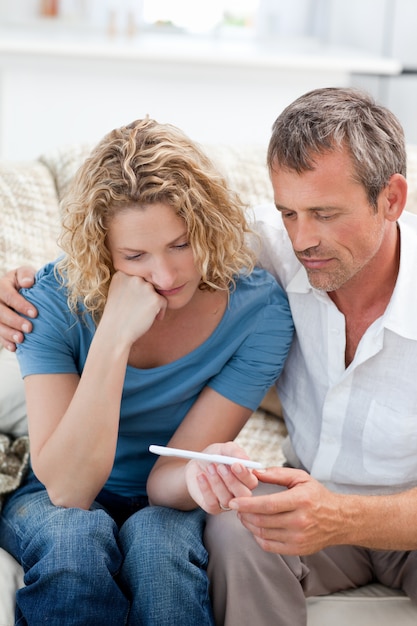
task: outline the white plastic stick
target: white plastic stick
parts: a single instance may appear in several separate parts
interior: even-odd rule
[[[244,466],[253,469],[261,469],[264,467],[261,463],[236,457],[217,454],[211,454],[162,446],[156,445],[149,445],[149,451],[155,454],[163,456],[172,456],[181,458],[201,460],[214,463],[220,463],[228,465],[231,465],[235,463],[239,463]]]

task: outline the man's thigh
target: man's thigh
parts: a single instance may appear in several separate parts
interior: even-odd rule
[[[314,554],[300,557],[306,567],[307,573],[301,582],[306,597],[324,595],[363,586],[372,582],[375,578],[369,551],[363,548],[352,546],[332,546]]]
[[[315,554],[302,557],[279,556],[262,550],[255,541],[252,535],[241,525],[234,511],[214,517],[208,517],[205,538],[209,553],[209,574],[216,576],[210,563],[210,558],[215,554],[216,566],[219,567],[219,560],[225,562],[232,560],[236,566],[239,561],[245,562],[245,568],[249,568],[258,572],[259,578],[268,581],[269,585],[275,585],[277,593],[281,585],[282,565],[279,560],[284,561],[296,582],[301,588],[305,596],[321,595],[365,585],[374,580],[373,564],[368,550],[353,546],[333,546]],[[281,489],[273,485],[261,484],[254,493],[258,495],[275,492]],[[223,566],[223,576],[227,576],[228,568]],[[233,567],[233,576],[236,577],[236,567]]]
[[[401,589],[411,598],[417,602],[417,551],[384,551],[371,551],[370,554],[376,578],[380,582],[388,587],[395,589]]]

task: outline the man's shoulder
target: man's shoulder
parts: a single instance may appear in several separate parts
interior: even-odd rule
[[[285,288],[299,270],[301,266],[294,253],[289,237],[282,221],[281,215],[272,204],[256,206],[253,211],[253,227],[257,235],[254,245],[259,265],[269,271],[278,281]]]

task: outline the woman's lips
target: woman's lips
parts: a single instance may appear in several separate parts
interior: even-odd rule
[[[177,294],[182,290],[185,285],[181,285],[181,286],[173,288],[168,290],[156,289],[157,292],[161,295],[165,297],[167,297],[172,296]]]

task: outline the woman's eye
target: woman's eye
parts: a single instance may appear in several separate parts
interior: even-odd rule
[[[177,246],[173,246],[177,249],[183,249],[188,247],[190,243],[186,242],[185,243],[176,245]]]

